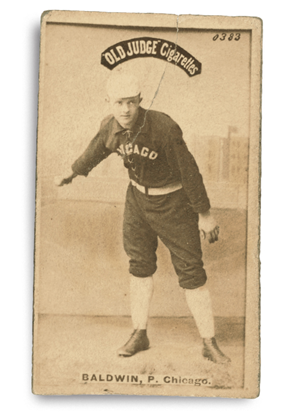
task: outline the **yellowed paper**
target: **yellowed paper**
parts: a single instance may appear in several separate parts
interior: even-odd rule
[[[33,393],[46,395],[99,394],[157,395],[254,398],[259,395],[259,242],[261,49],[262,21],[256,18],[236,17],[50,11],[42,15],[40,60],[37,160],[36,236],[35,251],[33,379]],[[120,119],[119,125],[111,115],[113,101],[107,92],[107,81],[118,73],[135,75],[140,86],[140,105],[143,117],[140,129],[128,143],[128,147],[114,146],[115,137],[120,141],[127,130],[135,131],[135,125],[129,126],[130,114]],[[181,222],[181,212],[187,209],[172,202],[178,194],[187,196],[193,217],[198,216],[204,228],[200,235],[206,284],[195,270],[184,227],[175,233],[174,227]],[[153,282],[153,293],[150,303],[147,333],[149,344],[130,356],[119,355],[119,350],[130,338],[136,318],[141,322],[148,282]],[[98,149],[85,164],[75,163],[96,136],[107,156],[97,164]],[[210,230],[204,216],[208,208],[199,180],[192,173],[189,152],[192,154],[201,174],[211,208],[210,213],[215,222]],[[150,237],[155,234],[158,239],[157,259],[139,266],[139,258],[151,250]],[[215,338],[220,354],[204,353],[203,339]],[[215,334],[201,337],[202,333],[211,334],[208,302],[204,296],[211,300]],[[139,202],[134,215],[126,212],[132,193]],[[208,243],[209,231],[219,225],[218,242]],[[142,287],[139,298],[130,289],[133,280]],[[133,83],[132,96],[121,94],[122,104],[139,93]],[[76,175],[69,184],[61,182],[70,175],[72,164]],[[153,219],[149,217],[147,204],[155,201]],[[137,252],[129,269],[129,255],[137,246]],[[127,222],[133,221],[133,231],[123,224],[123,216]],[[137,216],[142,210],[146,222],[139,223]],[[114,136],[109,128],[116,125],[121,129]],[[230,360],[219,362],[221,353]],[[181,133],[187,149],[182,150]]]

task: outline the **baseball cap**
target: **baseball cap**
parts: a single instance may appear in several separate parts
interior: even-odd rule
[[[112,73],[107,83],[107,92],[109,97],[121,98],[134,97],[140,94],[141,90],[138,78],[133,74],[124,72],[116,72]]]

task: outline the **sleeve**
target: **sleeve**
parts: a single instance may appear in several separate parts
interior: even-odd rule
[[[182,130],[176,125],[170,130],[169,139],[166,146],[166,155],[168,163],[172,171],[180,174],[183,187],[189,199],[194,211],[198,213],[204,213],[210,209],[210,203],[203,181],[202,176],[199,171],[198,167],[194,158],[188,149],[182,137]]]
[[[87,176],[92,169],[111,154],[111,151],[105,147],[103,138],[103,134],[100,130],[96,136],[92,140],[82,155],[73,163],[72,168],[73,172],[78,175],[82,175]]]

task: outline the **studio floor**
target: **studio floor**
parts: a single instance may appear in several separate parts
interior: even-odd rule
[[[35,333],[34,346],[34,367],[33,382],[34,392],[38,394],[122,394],[145,395],[169,395],[190,396],[203,394],[211,396],[216,394],[219,388],[228,395],[228,390],[242,390],[244,379],[244,318],[215,318],[215,324],[218,343],[225,354],[231,358],[231,363],[226,365],[215,364],[203,358],[201,354],[202,348],[202,342],[192,318],[168,317],[152,317],[149,322],[148,335],[150,342],[150,348],[131,357],[127,358],[117,356],[116,350],[125,343],[131,334],[131,326],[130,317],[124,316],[111,317],[40,314],[36,316],[34,324]],[[88,373],[90,380],[93,374],[108,374],[126,375],[131,374],[166,375],[172,377],[186,376],[192,378],[196,377],[212,380],[212,385],[208,387],[198,387],[181,384],[148,384],[138,385],[134,384],[97,382],[93,381],[83,382],[82,375]],[[204,388],[208,390],[207,394],[204,393]]]

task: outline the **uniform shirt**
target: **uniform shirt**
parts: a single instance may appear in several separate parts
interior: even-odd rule
[[[207,212],[210,207],[209,200],[197,164],[188,149],[182,137],[182,132],[179,126],[167,115],[157,111],[146,110],[140,107],[138,117],[132,131],[122,127],[112,115],[106,117],[102,122],[98,133],[81,156],[75,162],[72,166],[73,173],[86,176],[92,169],[112,153],[117,152],[122,158],[125,166],[128,170],[129,177],[140,185],[150,188],[162,187],[177,182],[181,182],[195,212]]]

